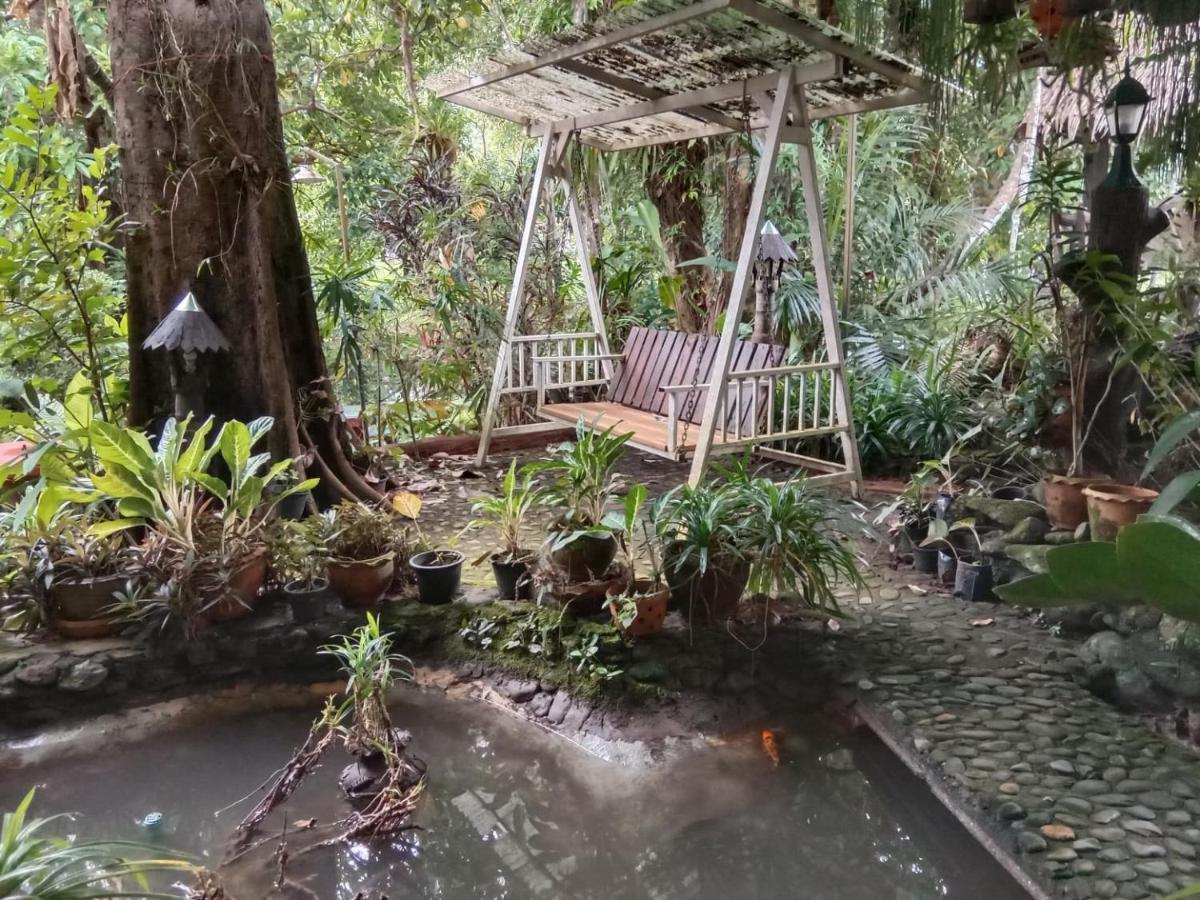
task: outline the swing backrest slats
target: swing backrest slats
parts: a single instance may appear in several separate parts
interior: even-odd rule
[[[637,326],[632,329],[626,341],[623,357],[609,390],[609,401],[659,415],[666,415],[668,400],[663,386],[709,382],[719,340],[717,336],[699,335]],[[737,341],[730,371],[741,372],[781,365],[785,349],[779,345]],[[731,392],[727,406],[726,427],[732,432],[739,421],[742,434],[750,434],[755,405],[752,384],[742,389],[740,409]],[[703,416],[704,398],[702,394],[682,394],[679,399],[679,418],[699,425]],[[758,409],[761,417],[764,412],[765,386],[759,389]]]

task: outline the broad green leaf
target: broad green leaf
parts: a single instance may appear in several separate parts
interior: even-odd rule
[[[198,484],[215,497],[223,502],[228,504],[230,491],[229,486],[221,479],[206,473],[197,472],[193,472],[191,478]]]
[[[89,532],[94,535],[100,537],[126,530],[145,524],[144,520],[139,518],[121,518],[101,521],[93,525],[89,528]]]
[[[150,504],[157,504],[160,496],[142,479],[136,474],[121,466],[113,464],[104,472],[93,475],[90,480],[95,489],[115,500],[126,498],[138,498]]]
[[[1150,512],[1156,515],[1168,515],[1181,503],[1194,493],[1200,485],[1200,471],[1190,471],[1182,474],[1173,479],[1162,491],[1150,508]]]
[[[1037,574],[995,588],[993,592],[1005,602],[1013,605],[1038,609],[1072,605],[1078,605],[1094,602],[1084,596],[1064,592],[1050,575]]]
[[[239,473],[243,471],[250,456],[251,440],[251,434],[246,424],[233,420],[226,423],[219,436],[220,450],[222,457],[232,473]]]
[[[1200,543],[1184,531],[1163,521],[1135,522],[1122,528],[1117,539],[1117,554],[1131,584],[1144,601],[1171,615],[1191,621],[1200,621]]]
[[[92,385],[90,380],[83,371],[76,373],[67,386],[63,403],[65,423],[70,430],[85,430],[89,427],[94,416],[92,400]]]
[[[1110,542],[1093,541],[1064,545],[1050,549],[1045,557],[1050,575],[1063,592],[1081,596],[1095,603],[1124,603],[1137,602],[1138,598],[1125,579],[1123,568],[1118,559],[1117,545]]]
[[[182,482],[197,471],[204,472],[207,468],[207,461],[205,456],[207,437],[213,425],[213,419],[210,417],[199,425],[191,436],[191,440],[179,455],[175,468],[175,480]]]
[[[103,463],[114,463],[134,472],[143,473],[153,469],[155,465],[155,455],[144,435],[131,429],[122,429],[101,420],[93,420],[90,430],[94,451]]]
[[[1200,427],[1200,408],[1183,414],[1174,420],[1163,432],[1149,456],[1140,476],[1139,480],[1145,479],[1170,452],[1193,431]]]

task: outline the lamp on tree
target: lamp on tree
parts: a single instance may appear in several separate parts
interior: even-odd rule
[[[1122,270],[1131,277],[1136,277],[1140,267],[1140,258],[1147,243],[1170,224],[1166,213],[1158,208],[1151,209],[1149,191],[1138,178],[1133,167],[1132,146],[1141,133],[1147,109],[1152,99],[1144,86],[1133,77],[1127,61],[1124,75],[1106,99],[1105,110],[1110,138],[1116,143],[1109,175],[1093,192],[1091,200],[1091,219],[1089,229],[1089,249],[1114,254],[1120,258]]]
[[[198,304],[193,294],[189,290],[145,340],[141,347],[146,350],[164,350],[170,352],[172,384],[175,396],[175,417],[181,419],[190,414],[198,418],[205,416],[205,395],[208,383],[207,370],[201,355],[231,350],[230,344],[217,326]]]
[[[798,257],[791,246],[781,235],[772,222],[766,221],[761,229],[758,252],[754,267],[756,298],[752,342],[769,343],[773,340],[772,316],[773,302],[785,265],[797,261]]]

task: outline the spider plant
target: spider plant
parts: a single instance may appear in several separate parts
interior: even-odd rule
[[[654,506],[651,517],[664,550],[668,579],[674,585],[693,576],[702,577],[711,569],[726,571],[741,564],[745,557],[745,546],[738,522],[744,509],[741,493],[728,484],[711,481],[695,486],[683,484],[664,494]]]
[[[540,498],[540,491],[534,486],[532,474],[525,468],[519,475],[515,458],[511,463],[502,482],[500,494],[481,498],[474,504],[473,509],[477,516],[475,524],[491,527],[497,531],[500,539],[500,554],[497,561],[504,563],[518,563],[529,557],[531,552],[521,546],[521,529],[530,511]]]
[[[739,539],[748,554],[751,567],[750,588],[756,592],[778,595],[794,591],[803,607],[840,616],[834,588],[843,582],[860,589],[864,585],[853,551],[839,531],[831,508],[825,500],[809,493],[801,480],[776,483],[764,478],[756,478],[740,489],[748,512],[738,527]]]
[[[349,733],[351,745],[366,749],[375,746],[387,746],[390,721],[385,710],[388,691],[399,681],[412,681],[412,663],[407,657],[393,652],[391,635],[383,632],[378,617],[368,611],[366,623],[347,635],[338,636],[333,643],[323,646],[319,652],[336,660],[346,678],[346,685],[342,704],[333,707],[331,724],[342,723],[349,714],[352,722]]]
[[[603,524],[609,503],[620,487],[620,478],[612,471],[631,435],[614,433],[614,425],[600,432],[591,430],[581,417],[577,424],[575,441],[561,444],[556,456],[530,465],[530,472],[548,474],[552,480],[543,493],[543,503],[562,509],[554,530],[558,533],[551,549],[559,549],[585,535],[606,537],[612,530]]]
[[[134,896],[144,898],[177,898],[179,894],[154,892],[148,889],[145,874],[157,871],[196,873],[196,867],[181,860],[160,858],[130,859],[129,853],[143,853],[154,849],[130,842],[74,842],[48,835],[49,826],[63,817],[27,818],[36,791],[30,789],[14,812],[5,813],[0,831],[0,897],[34,900],[97,900],[119,896]]]

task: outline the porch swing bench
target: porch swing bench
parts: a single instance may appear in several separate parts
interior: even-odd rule
[[[785,0],[642,0],[596,21],[502,51],[464,72],[439,75],[429,84],[441,99],[518,123],[540,142],[496,365],[481,425],[478,460],[486,459],[492,436],[577,423],[630,435],[633,447],[671,459],[692,458],[689,482],[697,485],[711,456],[747,448],[818,472],[812,482],[849,482],[856,493],[861,481],[811,128],[814,120],[925,103],[929,86],[915,65],[865,45]],[[567,150],[574,144],[611,152],[738,133],[753,135],[758,149],[758,166],[719,338],[639,327],[632,330],[620,355],[609,351],[601,292],[587,244],[596,234],[577,196]],[[803,192],[824,347],[811,363],[785,366],[782,346],[739,340],[738,331],[752,281],[770,181],[783,144],[793,144]],[[578,256],[591,330],[564,334],[520,334],[521,315],[538,214],[553,184],[562,190]],[[501,427],[495,422],[504,399],[535,393],[538,422]],[[839,459],[819,459],[796,452],[806,440],[826,436],[840,449]]]
[[[697,449],[705,396],[711,382],[719,337],[640,327],[631,329],[622,355],[591,352],[590,335],[552,339],[553,354],[531,356],[538,415],[546,420],[573,424],[581,419],[590,428],[631,435],[629,444],[646,452],[676,460],[690,457]],[[769,443],[841,433],[847,427],[833,422],[833,388],[837,365],[822,363],[782,366],[785,349],[778,345],[737,340],[734,349],[725,393],[718,411],[712,453],[728,453]],[[547,402],[549,394],[599,388],[607,393],[606,399]],[[833,464],[788,453],[810,467],[833,470]],[[618,363],[611,378],[603,376],[603,363]]]

